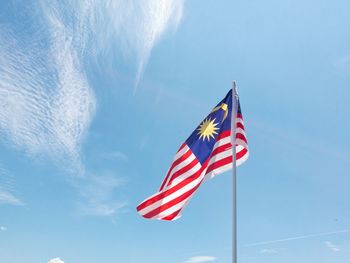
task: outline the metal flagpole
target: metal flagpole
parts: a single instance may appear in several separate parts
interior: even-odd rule
[[[236,181],[236,145],[235,141],[236,133],[236,127],[237,103],[238,102],[237,98],[236,81],[233,81],[232,90],[232,104],[231,127],[231,133],[232,155],[232,169],[233,175],[232,179],[233,183],[232,182],[233,188],[233,223],[232,228],[233,226],[232,247],[233,251],[232,256],[232,261],[233,263],[237,263],[237,204]]]

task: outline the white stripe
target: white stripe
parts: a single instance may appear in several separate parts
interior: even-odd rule
[[[174,173],[175,173],[179,170],[183,168],[189,164],[195,159],[196,159],[195,155],[191,153],[191,155],[189,156],[173,168],[168,178],[170,179],[167,181],[171,180],[172,177]]]
[[[187,185],[189,186],[184,187],[172,194],[160,200],[153,204],[148,206],[142,210],[138,211],[139,214],[144,215],[145,215],[150,212],[161,207],[174,199],[189,191],[198,185],[199,181],[198,179]]]
[[[223,158],[227,157],[231,155],[232,157],[232,151],[233,150],[229,149],[224,152],[214,155],[209,162],[209,164],[208,166],[213,162]],[[223,145],[227,144],[231,142],[230,136],[229,136],[219,140],[214,144],[213,151],[217,148]],[[184,180],[188,177],[192,175],[189,171],[187,172],[175,179],[174,180],[171,184],[170,186],[172,187]],[[218,156],[217,155],[219,156],[217,157],[214,156]],[[192,167],[191,171],[193,169]],[[214,157],[216,158],[215,160]]]
[[[241,134],[245,135],[245,130],[241,128],[237,127],[236,128],[236,134],[240,133]]]
[[[217,141],[214,146],[213,149],[213,151],[217,148],[223,145],[227,144],[231,142],[231,140],[230,136],[223,138]]]
[[[191,194],[189,197],[179,203],[168,209],[164,211],[159,214],[158,214],[151,218],[154,219],[161,219],[168,216],[177,211],[180,209],[184,209],[183,208],[186,204],[188,200],[193,196]]]
[[[185,144],[185,146],[179,151],[175,154],[173,161],[174,162],[187,152],[187,151],[191,149],[187,146],[187,144]]]
[[[225,138],[218,140],[215,144],[213,148],[213,151],[217,148],[223,145],[227,144],[231,142],[230,136],[226,137],[223,137]],[[192,175],[188,172],[187,172],[175,179],[174,180],[169,187],[169,188],[174,186],[184,180],[188,177]],[[171,175],[168,180],[167,184],[164,185],[166,186],[171,179],[172,175],[174,172],[172,172]],[[232,155],[232,151],[230,150],[231,151],[231,155]],[[174,171],[175,167],[174,167],[173,171]],[[191,171],[193,169],[192,167]],[[194,154],[193,156],[195,157]],[[177,170],[179,170],[178,168]]]
[[[196,165],[186,172],[182,174],[176,178],[170,183],[169,187],[172,187],[180,183],[184,180],[196,173],[196,172],[200,170],[201,166],[202,165],[198,162]]]
[[[232,148],[231,148],[227,150],[226,150],[211,157],[210,161],[209,162],[208,167],[213,163],[220,160],[231,156],[232,158]]]
[[[217,175],[225,172],[231,169],[232,169],[232,160],[230,163],[223,166],[221,166],[213,170],[206,175],[205,179],[212,178]],[[218,154],[214,156],[210,159],[208,167],[216,162],[221,160],[227,157],[232,156],[232,150],[230,149]],[[245,162],[248,158],[249,154],[249,152],[246,152],[242,157],[236,160],[236,166],[238,166]],[[239,146],[236,147],[236,154],[239,154],[241,151],[247,149],[243,147],[239,145]]]
[[[211,158],[208,164],[208,167],[213,164],[213,163],[221,160],[228,157],[232,156],[232,148],[228,149],[211,157]],[[238,155],[241,151],[247,149],[239,144],[237,147],[236,145],[236,155]],[[243,157],[244,156],[240,157],[243,158]]]
[[[227,144],[231,142],[231,140],[230,136],[226,137],[225,137],[221,139],[216,142],[213,148],[213,151],[217,148],[223,145]],[[244,130],[243,130],[239,128],[237,128],[236,133],[236,134],[239,133],[243,135],[245,138],[246,136]],[[236,138],[236,144],[244,144],[242,145],[246,146],[246,144],[243,140],[239,139]],[[242,142],[244,143],[241,143]]]
[[[244,127],[244,122],[242,118],[236,118],[236,124],[239,123],[243,124]]]
[[[200,176],[175,192],[152,204],[139,211],[139,214],[144,215],[164,205],[180,196],[189,191],[198,185],[201,181],[207,169],[205,169]],[[198,171],[202,165],[198,163],[191,169],[174,180],[168,188],[161,191],[153,195],[144,201],[142,203],[158,195],[162,192],[167,191]],[[168,216],[182,208],[186,203],[192,196],[192,193],[189,197],[152,218],[161,219]],[[228,170],[232,168],[232,162],[228,164],[217,168],[212,171],[205,176],[206,179],[211,178]],[[174,173],[187,165],[193,161],[195,157],[192,152],[191,155],[176,166],[173,169],[171,173],[168,177],[169,181]],[[222,159],[232,155],[232,151],[233,150],[229,149],[221,153],[217,154],[210,159],[208,166]],[[230,135],[216,142],[214,146],[213,150],[223,145],[230,143]],[[236,139],[236,145],[237,153],[244,149],[246,145],[246,143],[240,139]],[[174,162],[178,159],[190,149],[186,144],[179,152],[175,155]],[[240,165],[248,159],[249,154],[248,152],[238,160],[236,164],[238,166]],[[237,130],[245,136],[244,130],[237,128]],[[237,118],[238,122],[243,123],[243,120]]]
[[[232,147],[229,148],[223,152],[218,153],[212,156],[209,162],[209,164],[208,166],[214,162],[232,155]],[[244,149],[248,149],[249,148],[245,147],[246,143],[243,141],[239,139],[236,139],[236,144],[237,142],[236,149],[236,154],[242,150]],[[220,144],[222,145],[226,144],[224,143]],[[213,152],[215,149],[214,147]]]
[[[244,141],[240,139],[236,139],[236,147],[241,146],[244,148],[248,149],[248,146],[245,141]]]
[[[169,170],[168,170],[166,174],[166,178],[164,180],[166,179],[166,182],[163,181],[162,183],[163,187],[159,190],[163,190],[167,185],[171,179],[172,175],[177,171],[191,162],[196,158],[192,152],[188,157],[174,167],[172,169],[169,175],[168,176]],[[183,156],[178,156],[175,161],[175,158],[173,162],[171,165],[172,166],[174,162],[178,160],[178,159],[182,157]],[[187,145],[183,148],[187,148],[189,151],[189,148]],[[185,153],[187,152],[186,150]]]
[[[169,180],[170,176],[167,176],[171,168],[171,167],[167,170],[166,175],[161,184],[161,186],[159,190],[159,191],[163,190],[163,189],[166,185]]]
[[[142,209],[143,210],[137,211],[142,215],[144,215],[153,210],[165,204],[178,197],[195,187],[202,179],[202,175],[196,179],[186,185],[175,192],[169,195],[150,205]],[[157,193],[144,201],[144,202],[150,199],[155,196],[160,194],[165,191],[163,191]]]
[[[232,169],[232,163],[233,162],[229,163],[223,166],[221,166],[213,170],[207,174],[206,173],[205,180],[210,179],[214,177],[231,169]]]
[[[236,145],[236,153],[237,153],[244,149],[244,148],[246,148],[241,145]]]
[[[249,155],[249,151],[247,151],[246,154],[244,154],[241,158],[236,160],[236,166],[238,166],[242,164],[248,159]]]
[[[217,148],[223,145],[227,144],[231,142],[231,138],[232,137],[229,136],[225,137],[221,139],[216,142],[213,148],[213,151]],[[240,128],[236,128],[236,134],[239,133],[243,135],[245,138],[246,136],[245,137],[245,132],[244,130]],[[236,144],[238,140],[243,141],[240,139],[236,139]]]
[[[241,152],[244,151],[248,150],[247,149],[243,147],[241,150],[237,151],[236,152],[236,156],[242,154]],[[243,157],[245,154],[244,155],[237,159],[238,160],[242,158],[243,158]]]
[[[153,219],[160,219],[166,217],[179,210],[179,209],[183,209],[186,205],[195,192],[194,191],[191,195],[184,200],[177,204],[171,207],[164,211],[163,211],[159,214],[153,217]],[[196,186],[201,183],[201,182],[204,177],[205,172],[203,171],[200,177],[198,178],[201,180],[197,180],[198,182],[196,185]],[[181,216],[179,215],[183,212],[181,210],[180,212],[177,216],[177,218]]]

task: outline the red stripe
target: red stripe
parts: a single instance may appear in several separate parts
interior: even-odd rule
[[[202,182],[204,178],[204,176],[201,181],[195,186],[191,189],[180,196],[174,199],[173,199],[165,204],[163,204],[159,206],[153,210],[144,215],[143,216],[143,217],[148,218],[153,217],[158,214],[159,214],[164,211],[179,203],[184,200],[188,197],[190,197],[193,192],[199,187]],[[202,167],[198,173],[201,174],[207,165],[207,161]],[[164,194],[163,198],[167,197],[168,195],[169,194],[165,195]],[[139,212],[139,207],[137,208]],[[179,209],[181,210],[183,207]]]
[[[196,186],[178,197],[160,206],[144,215],[142,216],[146,218],[151,218],[155,216],[181,202],[190,197],[194,192],[200,185],[201,182],[199,182]]]
[[[183,143],[178,150],[177,153],[183,149],[185,147],[186,143]]]
[[[139,211],[159,201],[169,195],[170,195],[184,187],[191,182],[199,177],[200,173],[198,172],[193,175],[187,178],[180,183],[169,189],[165,191],[161,192],[160,192],[156,195],[144,201],[144,202],[137,206],[137,211]]]
[[[232,163],[232,156],[228,156],[228,157],[221,159],[217,161],[216,161],[209,166],[206,173],[207,174],[216,169],[222,166],[226,165],[230,163]]]
[[[163,181],[161,186],[160,189],[161,190],[163,189],[174,167],[176,166],[187,159],[192,153],[192,152],[189,148],[189,150],[185,152],[185,153],[172,163],[171,167],[168,172],[164,180]],[[183,147],[184,146],[181,146],[181,150]]]
[[[230,163],[232,163],[232,155],[227,157],[226,157],[222,159],[216,161],[209,166],[206,173],[209,173],[214,170],[221,167],[222,166],[224,166]],[[242,158],[248,151],[246,148],[243,148],[242,150],[236,153],[236,160],[238,160]]]
[[[201,169],[192,175],[182,181],[178,184],[171,188],[166,190],[167,191],[160,192],[156,195],[146,200],[139,205],[137,207],[137,211],[139,211],[156,202],[173,193],[179,190],[184,187],[191,182],[199,177],[201,173],[206,167],[208,163],[208,161],[202,165]]]
[[[173,213],[167,216],[162,218],[162,220],[172,221],[177,215],[178,217],[178,215],[181,211],[183,208],[180,209]]]
[[[244,141],[246,144],[247,142],[247,140],[244,134],[240,133],[237,133],[236,135],[236,139],[240,139]]]
[[[231,148],[232,148],[232,144],[230,143],[226,143],[228,144],[225,144],[216,148],[212,151],[211,156],[212,157],[217,154],[225,151]]]
[[[246,148],[243,148],[242,150],[236,153],[236,160],[238,160],[242,158],[248,151]]]
[[[220,141],[219,140],[227,137],[230,136],[231,132],[230,130],[226,130],[226,131],[221,132],[216,139],[216,141]]]
[[[193,160],[189,159],[193,153],[190,149],[173,161],[161,185],[160,191],[137,206],[137,210],[146,213],[142,217],[149,218],[153,218],[157,217],[163,220],[173,220],[181,213],[188,202],[203,181],[202,175],[203,171],[207,174],[212,172],[222,167],[232,164],[232,143],[235,148],[238,145],[244,146],[247,142],[244,130],[245,129],[242,114],[239,110],[236,114],[235,124],[233,123],[238,130],[233,136],[232,131],[229,129],[220,133],[215,140],[216,145],[211,150],[210,156],[202,166],[196,158]],[[240,160],[248,154],[248,149],[239,146],[240,150],[236,154],[236,160]],[[185,141],[180,147],[177,152],[178,156],[187,145]],[[195,172],[190,171],[197,165],[201,165],[199,170]],[[175,179],[179,180],[177,185],[171,186]],[[230,136],[234,137],[234,142],[227,140]],[[189,175],[184,179],[181,178],[187,174]],[[220,141],[224,139],[230,142]],[[210,164],[210,166],[208,162],[214,162]],[[181,195],[179,196],[171,196],[173,195]],[[179,166],[185,166],[180,168]]]
[[[183,174],[191,169],[200,162],[195,158],[192,162],[187,165],[174,173],[171,177],[171,178],[168,183],[167,186],[169,186],[173,180]]]
[[[241,128],[243,131],[245,129],[243,124],[239,122],[236,124],[237,129],[238,128]]]

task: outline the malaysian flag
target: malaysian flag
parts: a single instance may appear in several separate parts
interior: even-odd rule
[[[236,166],[240,165],[247,159],[249,154],[242,115],[238,97],[235,90],[230,90],[226,96],[210,113],[199,125],[186,141],[181,146],[177,152],[166,176],[162,183],[158,192],[145,200],[137,206],[138,213],[145,218],[163,220],[174,220],[180,217],[182,211],[194,193],[205,179],[211,178],[215,176],[231,169],[233,160],[231,130],[235,130],[236,160]],[[237,109],[236,116],[231,115]],[[235,127],[231,124],[235,121]]]

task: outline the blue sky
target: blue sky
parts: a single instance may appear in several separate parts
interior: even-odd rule
[[[350,256],[350,227],[349,192],[350,126],[348,121],[350,68],[350,2],[345,0],[325,1],[202,1],[148,0],[144,1],[110,0],[102,1],[90,0],[79,3],[72,1],[18,1],[5,1],[0,4],[0,262],[8,263],[113,262],[192,263],[209,262],[226,263],[231,261],[232,179],[229,171],[203,184],[185,210],[182,218],[174,222],[147,221],[138,216],[135,210],[137,204],[156,191],[167,171],[176,150],[211,109],[229,90],[233,79],[237,80],[250,149],[250,158],[238,171],[238,261],[244,263],[306,262],[333,263],[346,263]]]

